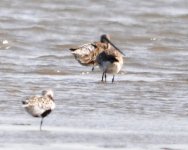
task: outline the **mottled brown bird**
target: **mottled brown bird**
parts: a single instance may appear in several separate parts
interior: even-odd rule
[[[92,68],[92,72],[94,70],[94,66],[96,65],[97,64],[95,60],[99,53],[100,53],[106,49],[110,48],[110,36],[105,34],[103,35],[101,35],[100,41],[86,44],[80,46],[75,48],[71,48],[69,49],[73,52],[72,53],[77,61],[82,65],[87,66],[93,66]]]

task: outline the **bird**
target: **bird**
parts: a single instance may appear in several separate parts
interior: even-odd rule
[[[53,96],[54,98],[54,93],[51,89],[47,89],[42,91],[42,95],[40,96],[32,96],[25,99],[27,100],[22,101],[22,105],[28,113],[34,117],[41,117],[40,128],[40,132],[42,129],[43,119],[50,114],[52,110],[54,110],[56,105],[55,104],[54,100]]]
[[[70,51],[72,51],[72,53],[77,61],[82,65],[85,66],[92,66],[92,71],[94,70],[94,66],[96,66],[97,65],[95,60],[99,53],[100,53],[106,49],[108,49],[110,45],[109,44],[110,39],[110,35],[106,34],[102,34],[100,38],[100,41],[84,44],[75,48],[70,48]]]
[[[108,73],[113,74],[112,83],[114,82],[114,78],[116,74],[120,71],[123,65],[123,56],[125,56],[125,54],[118,48],[112,43],[110,41],[108,42],[112,45],[110,47],[99,54],[96,59],[96,63],[98,64],[100,69],[101,69],[103,73],[102,74],[102,81],[101,79],[102,83],[105,77],[105,83],[106,81],[106,74]]]

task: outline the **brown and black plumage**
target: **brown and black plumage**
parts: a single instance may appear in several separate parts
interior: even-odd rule
[[[101,35],[100,41],[86,44],[80,46],[75,48],[71,48],[69,49],[73,52],[72,53],[77,61],[82,65],[87,66],[93,66],[92,69],[93,71],[94,69],[95,64],[96,66],[96,58],[98,55],[100,53],[106,49],[110,48],[110,45],[108,41],[110,40],[110,36],[105,34],[103,35]]]
[[[42,129],[43,118],[44,118],[51,113],[51,112],[55,107],[55,103],[53,97],[53,92],[50,88],[49,90],[46,90],[42,91],[42,95],[40,96],[35,96],[29,97],[24,101],[22,101],[23,106],[28,113],[34,117],[41,117],[40,130]]]
[[[102,82],[104,77],[105,77],[105,83],[106,81],[106,74],[108,73],[113,74],[112,83],[114,82],[114,78],[116,74],[120,71],[123,65],[123,55],[124,55],[114,44],[114,46],[108,49],[107,49],[99,54],[96,59],[96,61],[103,73],[102,74]]]

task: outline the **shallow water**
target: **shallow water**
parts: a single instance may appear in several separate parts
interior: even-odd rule
[[[188,18],[187,0],[171,0],[167,1],[157,0],[152,1],[142,0],[92,1],[94,0],[83,1],[79,0],[73,1],[48,0],[42,1],[1,0],[0,5],[0,99],[0,148],[4,150],[15,149],[36,149],[97,150],[115,149],[130,150],[172,150],[179,149],[188,150],[188,105],[187,100],[188,88],[188,30],[187,26]],[[68,49],[73,46],[99,40],[99,36],[104,33],[112,34],[112,41],[127,55],[124,59],[124,65],[121,71],[115,78],[115,83],[111,84],[111,75],[107,76],[107,84],[101,83],[101,73],[98,67],[91,73],[91,67],[85,67],[78,64]],[[51,87],[55,92],[55,99],[57,106],[53,113],[44,120],[44,131],[39,132],[39,125],[40,119],[33,118],[27,114],[21,106],[21,100],[28,96],[38,94],[44,89]]]

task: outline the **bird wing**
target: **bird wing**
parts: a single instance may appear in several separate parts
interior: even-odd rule
[[[90,43],[86,44],[80,46],[76,48],[72,48],[69,50],[71,50],[73,54],[80,55],[78,56],[82,57],[86,55],[88,55],[93,51],[94,51],[96,47],[95,46],[94,44]]]
[[[120,61],[117,59],[117,57],[120,53],[117,51],[113,49],[108,49],[104,51],[99,54],[97,58],[97,62],[100,64],[102,64],[102,62],[108,61],[112,63],[116,61],[116,62]]]
[[[97,42],[93,42],[95,43],[91,43],[85,44],[77,48],[72,48],[70,49],[75,57],[75,58],[80,64],[85,65],[93,65],[95,61],[95,60],[99,53],[103,51],[107,46],[105,43]]]
[[[27,98],[24,105],[26,106],[24,107],[38,107],[39,109],[48,110],[53,108],[53,110],[55,106],[54,105],[53,107],[54,103],[49,97],[45,96],[34,96]]]

